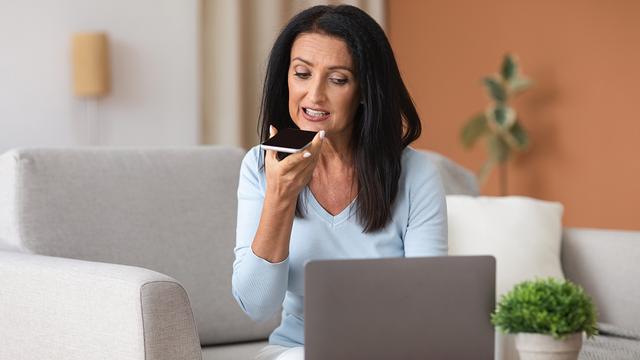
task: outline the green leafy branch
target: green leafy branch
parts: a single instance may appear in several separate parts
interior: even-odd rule
[[[461,130],[461,140],[464,147],[468,149],[472,148],[479,138],[485,138],[489,157],[480,170],[478,176],[481,182],[485,181],[492,169],[497,165],[504,165],[510,157],[513,150],[522,151],[528,148],[529,144],[528,134],[519,121],[516,110],[509,106],[509,101],[516,95],[524,91],[531,86],[532,82],[520,74],[518,63],[513,55],[508,54],[504,57],[500,73],[483,77],[482,82],[493,101],[484,112],[479,113],[472,117]],[[506,192],[506,171],[504,175],[504,192]]]

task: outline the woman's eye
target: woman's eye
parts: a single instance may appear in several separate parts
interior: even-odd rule
[[[348,81],[348,79],[334,78],[329,79],[334,83],[338,85],[343,85],[347,83]]]
[[[294,75],[295,76],[302,79],[306,79],[310,77],[310,73],[299,72],[295,72]]]

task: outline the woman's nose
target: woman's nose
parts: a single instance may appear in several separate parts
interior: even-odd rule
[[[308,96],[310,100],[314,103],[318,104],[323,102],[326,98],[326,90],[324,82],[320,79],[315,79],[310,82],[310,86],[308,90]]]

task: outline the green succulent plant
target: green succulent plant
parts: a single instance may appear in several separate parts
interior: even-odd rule
[[[552,278],[521,282],[509,292],[501,297],[496,310],[491,316],[491,323],[505,333],[536,333],[550,335],[557,339],[562,339],[570,334],[584,331],[589,338],[597,334],[596,323],[597,313],[592,301],[581,287],[569,281],[559,281]]]
[[[530,80],[521,75],[517,61],[514,55],[508,54],[504,57],[501,67],[500,73],[486,76],[482,81],[492,101],[486,110],[475,115],[469,119],[462,129],[460,135],[463,146],[468,149],[472,148],[479,138],[485,138],[489,157],[479,170],[478,175],[480,181],[485,182],[491,171],[496,165],[500,165],[503,170],[501,174],[501,194],[506,196],[506,162],[510,157],[512,151],[522,151],[528,148],[529,144],[528,134],[519,121],[516,110],[509,105],[510,100],[518,94],[524,91],[532,84]]]

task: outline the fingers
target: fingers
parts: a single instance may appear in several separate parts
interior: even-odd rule
[[[312,142],[306,149],[300,152],[290,155],[285,159],[281,162],[283,167],[287,169],[298,167],[306,168],[308,164],[313,163],[318,159],[320,152],[325,133],[326,131],[322,130],[317,133]]]
[[[268,184],[271,181],[296,191],[299,191],[299,186],[305,186],[309,181],[312,175],[314,169],[320,157],[322,144],[325,136],[325,131],[320,131],[314,137],[310,145],[306,147],[303,151],[291,154],[281,161],[277,160],[277,152],[273,151],[267,150],[266,162],[268,178],[272,180],[267,180]],[[277,135],[277,129],[270,127],[270,137]]]
[[[282,160],[278,160],[276,151],[267,150],[267,163],[278,163],[277,167],[284,173],[288,172],[294,169],[299,169],[295,171],[301,171],[308,167],[308,165],[316,163],[320,154],[323,141],[325,137],[325,131],[321,130],[316,134],[311,143],[305,150],[292,154]],[[276,128],[271,125],[269,129],[271,137],[275,136],[278,132]]]
[[[306,152],[311,154],[311,156],[319,154],[325,135],[325,131],[321,129],[316,135],[312,141],[311,145],[306,149]]]

